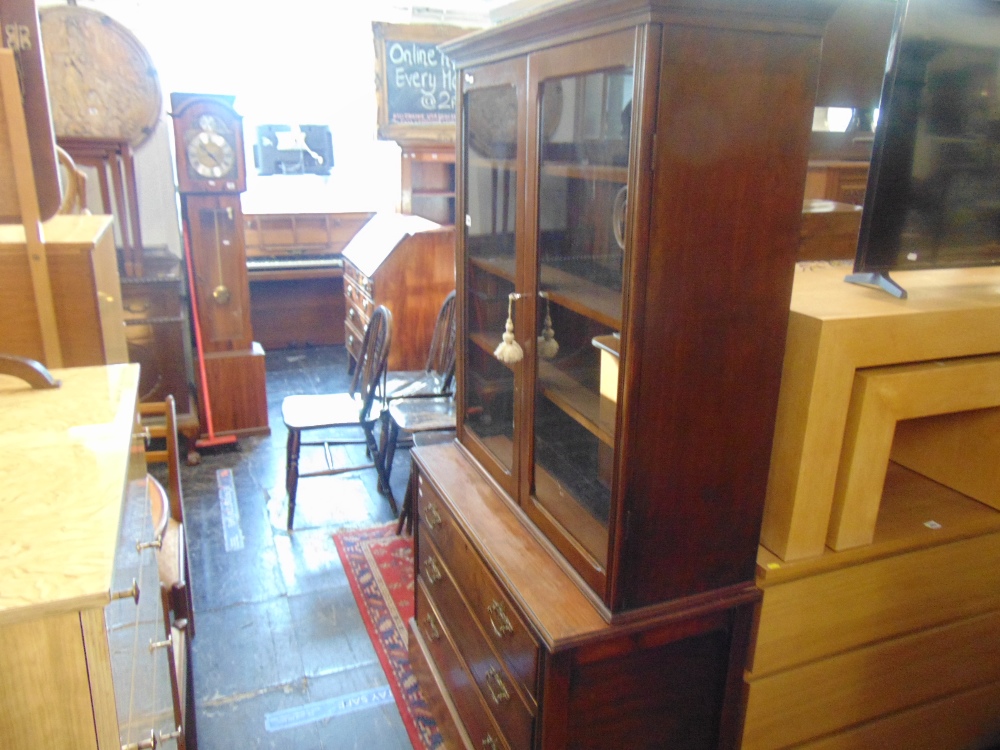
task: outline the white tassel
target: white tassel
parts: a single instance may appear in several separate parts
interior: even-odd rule
[[[494,351],[494,356],[500,361],[508,364],[512,364],[523,360],[523,350],[514,337],[514,326],[512,318],[512,307],[514,298],[513,294],[509,295],[508,312],[508,317],[506,322],[505,331],[502,337],[503,340]]]
[[[554,332],[551,319],[549,301],[546,293],[541,293],[546,299],[546,313],[543,324],[542,335],[538,337],[537,342],[539,356],[546,359],[553,359],[556,355],[559,349],[559,345],[554,336]]]

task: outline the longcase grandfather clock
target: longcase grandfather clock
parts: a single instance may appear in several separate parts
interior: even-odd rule
[[[246,170],[242,134],[242,119],[232,107],[232,97],[213,95],[171,93],[171,103],[183,224],[191,262],[192,313],[197,325],[196,338],[204,367],[199,369],[202,384],[200,405],[203,429],[209,424],[207,410],[211,411],[209,435],[243,435],[268,433],[264,350],[253,340],[240,194],[246,189]]]

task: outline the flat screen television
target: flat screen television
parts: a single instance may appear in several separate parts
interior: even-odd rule
[[[254,163],[259,175],[297,175],[306,174],[329,175],[334,164],[333,145],[329,125],[284,125],[262,125],[257,127],[257,142],[254,146]]]
[[[892,38],[890,42],[854,270],[846,280],[875,285],[903,298],[907,294],[888,274],[897,270],[1000,265],[1000,0],[898,0]]]

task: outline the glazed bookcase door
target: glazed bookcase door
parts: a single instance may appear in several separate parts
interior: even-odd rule
[[[525,316],[536,324],[527,336],[532,345],[527,393],[526,470],[521,476],[522,507],[601,597],[604,593],[612,513],[619,393],[619,364],[623,315],[623,290],[627,284],[629,246],[626,223],[629,183],[629,162],[639,34],[632,30],[532,55],[529,60],[528,214],[526,230],[528,258]]]
[[[463,442],[509,494],[516,494],[518,462],[515,446],[519,392],[514,380],[522,375],[523,362],[502,362],[493,355],[503,336],[509,311],[514,311],[511,295],[523,285],[518,284],[518,259],[521,254],[524,192],[525,63],[522,59],[465,71],[462,82],[463,92],[460,111],[465,147],[459,158],[464,177],[459,199],[459,216],[463,216],[464,230],[459,233],[460,270],[459,279],[464,335],[460,340],[460,435]]]

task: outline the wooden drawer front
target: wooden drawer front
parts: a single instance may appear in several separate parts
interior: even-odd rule
[[[458,528],[449,510],[423,477],[418,476],[418,515],[421,527],[437,546],[448,568],[454,576],[456,585],[466,598],[471,612],[501,658],[512,677],[531,700],[537,702],[537,683],[540,654],[539,646],[516,608],[502,591]]]
[[[355,295],[362,294],[374,300],[374,282],[350,262],[345,262],[345,284],[350,284]]]
[[[357,305],[370,312],[374,307],[373,297],[366,291],[365,282],[361,281],[357,278],[347,278],[345,281],[344,291],[345,297],[349,304]]]
[[[349,354],[355,361],[359,361],[361,355],[363,340],[363,335],[359,330],[349,323],[345,321],[345,345]]]
[[[743,742],[743,749],[786,747],[959,692],[1000,680],[1000,613],[993,612],[835,656],[750,682]]]
[[[969,539],[765,587],[749,672],[751,680],[785,669],[867,644],[992,610],[1000,610],[1000,566],[983,564],[983,560],[1000,560],[1000,533]]]
[[[422,581],[418,579],[416,588],[415,617],[418,626],[430,651],[430,655],[447,686],[451,698],[457,707],[466,731],[472,739],[475,748],[508,748],[502,734],[492,720],[472,677],[463,665],[450,638],[450,633],[441,623],[441,619],[430,602]]]
[[[125,745],[149,738],[150,730],[155,729],[157,733],[169,734],[176,729],[170,669],[171,653],[163,614],[157,553],[154,548],[137,549],[137,544],[149,544],[156,536],[145,478],[128,482],[126,499],[123,505],[114,564],[112,595],[114,599],[104,609],[121,744]],[[138,602],[129,594],[134,582],[139,591]]]
[[[353,303],[347,305],[346,315],[346,319],[359,330],[363,332],[367,329],[367,325],[370,319],[370,313],[366,313],[358,303]]]
[[[936,750],[963,750],[986,747],[985,738],[997,736],[1000,731],[1000,716],[997,711],[1000,701],[1000,681],[926,704],[909,710],[892,714],[834,735],[828,735],[818,740],[799,746],[797,750],[856,750],[860,748],[932,748]]]
[[[421,537],[419,544],[420,558],[417,562],[420,579],[428,596],[434,604],[442,622],[472,675],[484,700],[513,748],[531,748],[533,717],[518,691],[513,687],[510,676],[490,646],[478,624],[469,612],[440,553],[429,539]]]

